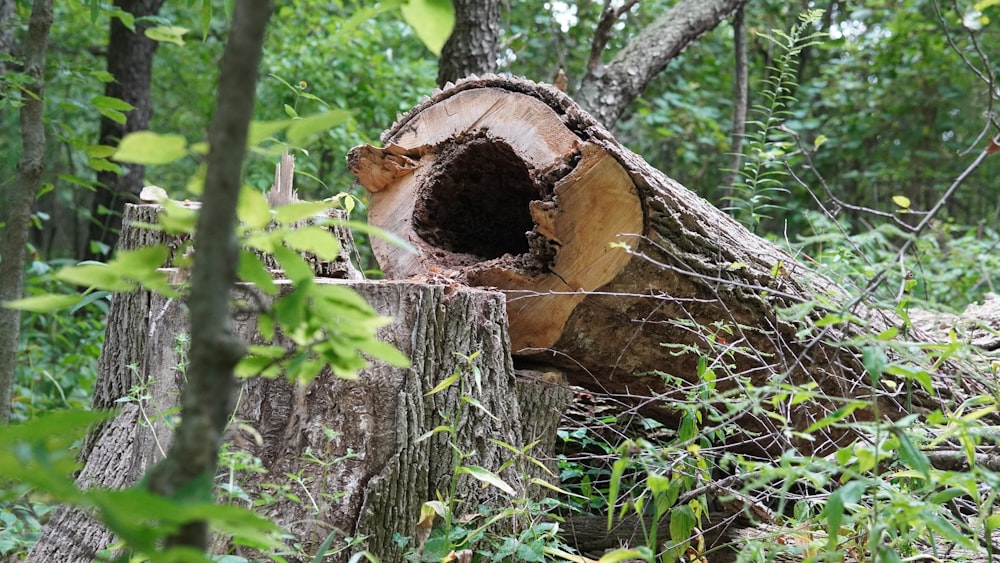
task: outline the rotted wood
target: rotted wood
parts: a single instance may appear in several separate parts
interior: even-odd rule
[[[841,312],[848,300],[843,288],[742,227],[723,212],[628,151],[566,95],[550,87],[515,78],[490,76],[466,80],[438,92],[401,118],[382,135],[383,148],[366,145],[351,150],[348,167],[370,193],[369,222],[408,241],[418,252],[412,253],[383,241],[372,241],[373,251],[387,277],[397,279],[436,276],[478,287],[495,287],[505,292],[515,361],[562,371],[569,382],[599,392],[635,399],[644,413],[672,425],[678,421],[670,402],[683,399],[700,382],[698,364],[705,358],[714,368],[717,389],[739,395],[750,385],[758,389],[774,382],[817,385],[818,398],[794,406],[776,399],[773,413],[789,422],[787,426],[749,407],[724,423],[743,430],[730,444],[750,452],[774,454],[792,447],[824,453],[854,437],[851,431],[826,426],[809,440],[795,434],[841,406],[844,400],[878,397],[880,416],[899,417],[913,408],[934,408],[956,393],[952,376],[942,375],[941,397],[914,392],[904,400],[900,382],[872,389],[857,351],[833,344],[855,327],[811,328],[827,312]],[[898,321],[857,303],[850,312],[865,321],[865,330],[877,333]],[[969,394],[983,391],[982,381],[965,381]],[[872,413],[861,409],[853,417],[870,420]],[[799,310],[797,319],[781,312]]]

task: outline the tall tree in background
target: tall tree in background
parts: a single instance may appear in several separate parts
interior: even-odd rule
[[[182,417],[173,444],[165,460],[151,470],[148,482],[154,492],[169,496],[184,488],[196,490],[210,499],[223,433],[233,408],[234,368],[245,352],[244,344],[233,334],[229,305],[231,292],[237,278],[236,208],[241,186],[248,131],[254,105],[258,71],[262,55],[265,31],[273,10],[270,0],[240,0],[235,3],[232,23],[221,64],[215,115],[207,133],[210,145],[202,204],[194,241],[197,250],[192,273],[189,299],[191,340],[187,378],[182,397]],[[206,550],[209,530],[203,521],[185,526],[169,543],[174,544]]]
[[[455,26],[441,53],[437,81],[439,87],[472,74],[492,73],[496,71],[499,50],[500,34],[501,5],[499,0],[452,0],[455,13]]]
[[[47,46],[52,20],[52,0],[35,0],[22,50],[25,55],[24,72],[29,81],[24,89],[20,114],[22,145],[22,151],[13,185],[0,210],[0,222],[3,236],[0,251],[0,302],[21,298],[23,287],[25,252],[32,207],[40,184],[44,163],[46,141],[43,117],[44,75]],[[19,337],[20,311],[0,306],[0,424],[9,421],[13,380]]]
[[[127,133],[148,129],[152,112],[151,87],[153,59],[158,43],[144,34],[150,24],[137,20],[134,31],[125,26],[119,18],[111,18],[107,58],[107,69],[114,79],[106,84],[105,95],[125,101],[135,108],[127,112],[127,119],[123,124],[106,116],[101,118],[99,145],[115,146]],[[97,180],[101,188],[96,192],[91,209],[90,247],[87,253],[89,258],[103,258],[115,246],[121,224],[121,213],[126,202],[134,201],[143,187],[144,167],[140,165],[128,165],[119,175],[116,171],[102,170],[97,172]],[[157,14],[165,0],[115,0],[115,6],[139,19]]]

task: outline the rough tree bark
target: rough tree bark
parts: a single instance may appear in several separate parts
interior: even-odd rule
[[[235,3],[233,18],[221,64],[215,115],[208,131],[209,149],[203,199],[194,241],[197,249],[191,276],[190,307],[190,361],[182,401],[182,419],[177,431],[177,437],[165,460],[150,470],[148,481],[151,491],[167,496],[207,475],[214,476],[219,450],[232,408],[235,388],[234,367],[246,351],[244,343],[232,333],[229,295],[237,279],[238,246],[236,241],[237,203],[242,183],[242,171],[265,32],[273,10],[270,0],[240,0]],[[189,546],[203,550],[207,548],[208,531],[204,521],[187,524],[176,536],[168,538],[168,544]],[[205,498],[211,498],[211,491],[205,491]]]
[[[15,47],[14,38],[16,0],[0,0],[0,55],[13,56]],[[8,65],[4,60],[0,60],[0,73],[4,73],[8,70]],[[0,203],[4,202],[2,196],[0,196]]]
[[[120,99],[134,106],[128,113],[124,124],[102,116],[98,141],[99,145],[116,146],[127,133],[148,129],[152,113],[151,87],[153,60],[158,43],[145,35],[144,31],[153,24],[137,21],[134,31],[129,29],[117,18],[111,18],[107,55],[107,69],[114,79],[106,84],[104,95]],[[144,169],[142,165],[128,164],[120,175],[113,171],[103,170],[97,172],[97,182],[100,187],[95,193],[91,208],[90,241],[101,243],[111,249],[115,247],[121,225],[121,215],[126,203],[135,202],[143,185]],[[137,19],[157,15],[165,0],[115,0],[115,6],[131,14]],[[92,246],[87,249],[87,259],[106,259],[108,254]]]
[[[571,394],[527,371],[513,375],[503,294],[455,286],[414,283],[349,281],[347,268],[339,268],[335,278],[317,278],[317,283],[348,284],[381,313],[395,318],[379,335],[409,356],[413,367],[404,370],[377,365],[362,371],[356,381],[341,380],[327,370],[305,388],[284,381],[255,378],[243,383],[232,417],[240,423],[231,428],[228,447],[260,458],[267,475],[235,475],[245,493],[253,497],[286,489],[302,498],[301,503],[282,498],[262,511],[291,533],[307,552],[314,552],[331,531],[338,530],[345,536],[367,535],[369,539],[357,549],[369,549],[386,561],[401,561],[401,549],[393,540],[393,532],[413,538],[422,503],[447,490],[454,468],[445,433],[419,442],[418,438],[443,423],[442,413],[459,413],[455,443],[460,450],[477,452],[470,462],[498,473],[511,454],[491,439],[519,446],[541,438],[543,443],[529,453],[543,459],[552,452],[555,429]],[[113,298],[94,400],[95,409],[122,408],[119,416],[91,435],[84,449],[85,466],[77,482],[81,486],[124,487],[134,484],[171,444],[171,421],[183,384],[179,340],[189,332],[184,303],[144,292],[134,292]],[[115,539],[106,530],[82,511],[61,506],[51,517],[29,562],[86,562]],[[462,363],[458,356],[479,351],[475,364],[481,373],[482,393],[477,399],[496,419],[461,402],[456,390],[427,397],[427,393]],[[156,206],[127,206],[122,249],[169,242],[163,233],[128,226],[156,222]],[[462,479],[456,490],[465,507],[496,501],[496,490]],[[256,338],[256,318],[248,317],[235,322],[232,333],[249,342]],[[525,474],[509,471],[501,475],[515,488],[526,489]],[[119,402],[141,386],[144,399]],[[212,547],[217,554],[232,550],[222,540]],[[351,246],[350,238],[341,238],[344,249]]]
[[[689,45],[714,28],[749,0],[683,0],[673,5],[644,29],[606,65],[598,65],[587,73],[575,97],[580,106],[607,128],[612,128],[627,106],[641,94],[646,85]]]
[[[449,82],[453,82],[470,75],[496,72],[499,47],[501,8],[501,0],[452,0],[455,12],[455,28],[441,51],[437,83],[442,87]]]
[[[53,17],[51,0],[37,0],[33,5],[23,49],[25,55],[24,72],[31,82],[25,86],[20,115],[22,150],[11,192],[5,199],[0,218],[6,225],[2,228],[3,240],[0,251],[0,302],[19,299],[22,293],[26,249],[32,206],[35,200],[44,166],[45,138],[43,115],[44,85],[44,73],[49,33]],[[16,364],[21,311],[0,306],[0,424],[9,421],[14,371]]]
[[[809,327],[827,312],[842,312],[847,300],[842,288],[751,233],[715,207],[655,169],[616,142],[606,130],[560,91],[513,78],[487,77],[461,83],[434,96],[410,112],[383,135],[384,148],[358,147],[349,154],[349,167],[371,193],[370,222],[407,240],[421,251],[408,255],[376,240],[372,249],[390,279],[431,273],[475,286],[500,288],[507,293],[514,361],[558,367],[573,384],[636,400],[646,414],[676,425],[670,401],[684,401],[702,382],[699,362],[707,361],[717,377],[716,387],[744,407],[730,411],[723,427],[740,429],[729,446],[770,456],[793,447],[825,453],[855,435],[827,426],[809,440],[795,434],[852,399],[868,399],[877,392],[879,416],[901,416],[911,405],[902,397],[904,385],[872,390],[857,351],[834,344],[845,335],[833,326],[820,330]],[[819,396],[794,407],[775,398],[773,414],[760,411],[777,394],[750,397],[778,383],[817,384]],[[877,311],[856,307],[852,313],[868,322],[864,330],[878,332],[894,322]],[[936,405],[933,398],[915,394],[912,406]],[[858,411],[858,419],[870,418],[874,412]],[[799,310],[797,320],[781,312]],[[956,389],[949,378],[942,392]],[[963,380],[977,392],[979,383]]]

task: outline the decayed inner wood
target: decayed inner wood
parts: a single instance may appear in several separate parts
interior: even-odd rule
[[[386,142],[387,148],[362,147],[351,154],[351,167],[371,193],[369,222],[401,237],[419,250],[415,255],[376,240],[372,243],[388,278],[403,278],[444,269],[458,272],[469,285],[495,287],[507,292],[510,332],[514,353],[547,348],[556,342],[568,317],[585,296],[583,292],[597,290],[612,280],[631,258],[625,250],[610,246],[623,234],[643,234],[644,216],[632,179],[616,159],[570,130],[550,106],[536,98],[491,87],[458,93],[415,114]]]
[[[465,143],[448,144],[438,153],[436,166],[424,179],[417,191],[413,225],[415,233],[431,245],[455,253],[470,254],[482,260],[527,253],[529,248],[525,233],[534,228],[528,204],[542,197],[523,161],[503,142],[481,137]]]

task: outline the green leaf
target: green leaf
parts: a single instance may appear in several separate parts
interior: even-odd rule
[[[191,30],[187,28],[176,26],[158,26],[145,29],[145,36],[158,42],[166,42],[175,44],[181,46],[186,45],[182,37]]]
[[[382,361],[394,367],[401,368],[405,368],[411,365],[409,358],[394,346],[386,342],[377,340],[367,340],[358,343],[358,349],[374,358]]]
[[[92,98],[91,102],[98,110],[103,109],[119,111],[129,111],[135,109],[134,106],[118,98],[106,96],[97,96]]]
[[[326,228],[315,226],[309,226],[300,228],[287,232],[284,237],[284,242],[290,247],[299,251],[312,253],[323,260],[332,261],[338,257],[340,250],[338,239]]]
[[[325,212],[333,207],[337,201],[321,201],[319,202],[297,202],[279,206],[275,211],[274,218],[277,223],[284,225],[294,223],[320,215],[326,217]]]
[[[56,274],[56,278],[65,282],[86,287],[97,288],[115,292],[126,292],[135,289],[135,284],[129,280],[125,279],[116,271],[107,264],[93,263],[65,267]]]
[[[865,482],[855,480],[847,483],[831,494],[821,515],[828,522],[828,549],[832,551],[836,547],[841,526],[844,520],[847,505],[856,504],[866,490]]]
[[[409,0],[401,9],[404,19],[414,30],[419,38],[430,51],[440,57],[441,50],[452,32],[455,22],[454,8],[451,0]]]
[[[284,119],[282,120],[260,121],[252,121],[249,126],[248,137],[248,147],[254,147],[261,144],[265,140],[288,128],[293,119]]]
[[[446,378],[443,380],[430,391],[425,394],[425,396],[430,396],[438,393],[446,389],[456,382],[460,377],[460,372],[457,372]]]
[[[916,381],[928,392],[933,392],[933,385],[930,373],[927,370],[908,366],[894,364],[886,367],[885,372],[889,374],[899,376]]]
[[[90,157],[99,158],[107,158],[112,156],[116,149],[115,147],[106,145],[88,145],[85,150],[86,154]]]
[[[242,280],[253,284],[267,295],[276,295],[278,291],[278,287],[274,282],[271,273],[266,269],[262,260],[253,252],[245,249],[241,249],[238,267],[238,275]]]
[[[240,192],[238,202],[237,213],[241,222],[251,229],[262,229],[270,224],[272,216],[270,207],[265,196],[261,191],[249,186],[243,186]]]
[[[456,473],[463,474],[467,474],[482,482],[493,486],[513,497],[517,496],[517,492],[497,475],[484,468],[477,466],[462,466],[457,468]]]
[[[314,274],[313,270],[302,258],[299,254],[283,246],[274,247],[273,254],[288,278],[297,284],[313,278]]]
[[[347,110],[334,110],[331,111],[294,120],[289,127],[287,132],[287,136],[289,143],[300,148],[306,146],[311,138],[315,135],[328,130],[347,121],[353,114]]]
[[[681,505],[674,508],[670,513],[670,536],[671,542],[676,544],[689,540],[693,531],[697,524],[697,520],[691,508],[687,505]]]
[[[148,165],[165,164],[175,161],[187,155],[187,142],[183,136],[169,134],[163,135],[149,131],[140,131],[130,133],[123,138],[113,158],[117,161],[121,162]]]
[[[901,431],[896,433],[900,443],[899,453],[900,459],[904,464],[913,469],[922,473],[925,477],[929,478],[930,464],[928,457],[918,448],[914,445],[905,432]]]
[[[652,559],[653,555],[650,549],[644,546],[638,548],[632,549],[621,548],[604,554],[598,561],[598,563],[616,563],[639,559],[648,561]]]
[[[4,307],[39,313],[48,313],[73,307],[82,299],[79,295],[45,294],[9,301],[1,302]]]

